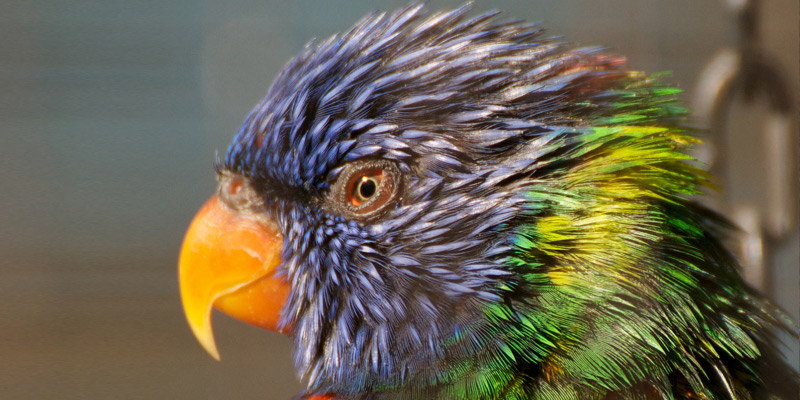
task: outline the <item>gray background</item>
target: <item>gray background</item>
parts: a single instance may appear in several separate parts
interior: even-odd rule
[[[0,399],[142,399],[146,398],[287,399],[300,389],[292,371],[288,339],[215,315],[215,333],[224,362],[216,363],[197,345],[183,319],[177,287],[176,258],[182,235],[192,215],[215,188],[212,166],[215,150],[223,151],[241,119],[264,93],[281,66],[308,40],[346,29],[367,11],[402,7],[407,1],[285,2],[258,0],[199,1],[181,0],[90,0],[84,1],[5,0],[0,8],[0,216]],[[603,44],[629,57],[630,66],[647,71],[673,71],[675,82],[691,96],[700,71],[718,49],[735,43],[735,23],[719,0],[552,0],[548,1],[477,1],[475,10],[502,9],[509,16],[544,22],[550,31],[584,44]],[[798,0],[770,0],[763,3],[763,37],[790,81],[792,93],[798,94]],[[731,193],[744,199],[757,199],[763,170],[753,152],[759,141],[758,127],[734,125],[731,153],[740,154],[731,173],[736,184]],[[798,237],[796,233],[779,250],[772,295],[798,319]],[[460,1],[431,1],[428,8],[437,9],[460,5]],[[764,113],[762,108],[739,107],[741,115]],[[796,342],[790,358],[797,364]]]

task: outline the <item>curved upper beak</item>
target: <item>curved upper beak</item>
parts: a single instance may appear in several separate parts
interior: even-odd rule
[[[233,210],[221,202],[216,195],[211,197],[194,218],[185,236],[179,259],[179,276],[181,297],[186,317],[194,335],[209,354],[219,361],[219,354],[215,344],[211,324],[212,306],[242,321],[271,330],[278,331],[280,312],[289,293],[289,285],[274,274],[281,261],[282,237],[270,221]]]

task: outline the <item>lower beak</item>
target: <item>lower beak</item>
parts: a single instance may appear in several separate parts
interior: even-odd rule
[[[212,306],[242,321],[277,332],[280,313],[289,292],[289,286],[274,273],[281,260],[282,237],[272,223],[231,209],[221,202],[217,196],[212,196],[194,218],[184,238],[179,261],[179,276],[181,297],[186,317],[194,335],[209,354],[219,361],[219,354],[215,344],[211,324]]]

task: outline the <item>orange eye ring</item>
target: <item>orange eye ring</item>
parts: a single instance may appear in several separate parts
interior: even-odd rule
[[[376,161],[357,162],[347,165],[332,188],[332,197],[335,201],[334,207],[358,219],[368,218],[380,213],[388,208],[397,197],[399,190],[400,176],[399,172],[393,163],[382,160]]]

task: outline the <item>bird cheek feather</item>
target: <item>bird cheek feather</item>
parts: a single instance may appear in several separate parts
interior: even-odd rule
[[[231,209],[214,195],[201,209],[193,220],[184,239],[179,262],[179,274],[181,297],[186,317],[196,338],[212,357],[219,360],[219,354],[215,344],[211,327],[211,316],[212,306],[242,321],[264,328],[276,331],[290,331],[289,327],[281,329],[278,324],[280,314],[289,292],[289,285],[280,277],[276,275],[276,269],[281,263],[282,237],[271,222]]]

